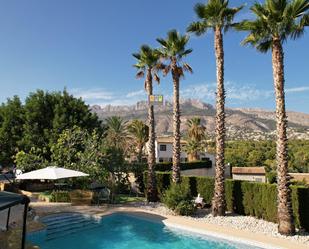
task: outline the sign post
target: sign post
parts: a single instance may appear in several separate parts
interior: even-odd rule
[[[148,103],[151,105],[163,105],[163,95],[149,95],[148,98]]]

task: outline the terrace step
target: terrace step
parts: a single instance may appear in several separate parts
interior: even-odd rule
[[[66,213],[68,214],[55,215],[42,218],[41,220],[46,226],[46,240],[50,240],[65,236],[67,235],[85,230],[93,229],[99,227],[99,223],[94,219],[90,216],[74,213]]]

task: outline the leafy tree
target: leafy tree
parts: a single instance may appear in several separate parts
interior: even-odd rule
[[[146,45],[142,45],[138,53],[132,55],[137,59],[137,63],[134,65],[138,70],[136,77],[139,78],[144,77],[146,71],[145,84],[145,88],[148,95],[149,96],[153,94],[153,79],[159,83],[160,79],[157,73],[161,68],[160,57],[159,50],[153,49]],[[154,168],[155,166],[155,126],[154,109],[153,105],[148,105],[148,122],[149,126],[148,151],[148,176],[147,197],[148,201],[157,201],[157,192],[155,174]]]
[[[205,4],[196,4],[195,11],[200,21],[190,24],[187,30],[199,36],[205,33],[210,29],[213,29],[214,33],[215,53],[216,57],[217,75],[217,87],[216,110],[216,164],[215,187],[215,192],[212,205],[212,214],[215,216],[220,215],[225,215],[226,204],[225,199],[224,174],[225,165],[224,164],[225,131],[225,101],[224,78],[224,60],[223,37],[222,30],[227,31],[231,26],[235,15],[240,11],[242,7],[235,8],[231,8],[228,6],[229,2],[228,0],[210,0]]]
[[[1,164],[6,165],[13,165],[13,157],[16,153],[19,147],[21,140],[23,136],[24,112],[20,99],[16,95],[12,99],[8,99],[7,102],[0,107],[0,160]]]
[[[101,138],[99,134],[95,131],[91,132],[91,133],[76,126],[71,129],[67,129],[62,132],[58,139],[56,144],[52,145],[51,150],[52,154],[51,156],[52,164],[58,166],[80,171],[87,173],[90,177],[90,179],[94,180],[101,182],[105,181],[107,177],[107,171],[105,166],[105,161],[103,153],[103,146]]]
[[[264,4],[256,3],[251,7],[252,13],[257,17],[253,20],[246,20],[240,23],[236,28],[249,32],[248,36],[244,39],[243,44],[249,44],[255,47],[258,51],[263,52],[272,51],[272,57],[273,73],[276,102],[277,136],[277,149],[276,153],[277,163],[278,185],[278,217],[279,225],[278,229],[281,234],[291,235],[295,233],[295,228],[293,220],[291,201],[291,194],[289,186],[288,169],[287,136],[286,132],[287,122],[285,103],[284,78],[284,54],[282,44],[289,38],[296,39],[303,35],[305,26],[309,26],[309,13],[308,15],[309,4],[309,0],[294,0],[290,1],[284,0],[266,0]]]
[[[186,63],[181,61],[183,58],[192,52],[192,49],[186,49],[187,44],[189,40],[189,36],[179,34],[176,30],[172,30],[167,33],[167,39],[158,38],[157,40],[161,46],[160,51],[162,59],[163,58],[167,61],[167,65],[162,66],[163,70],[163,74],[166,75],[171,71],[173,82],[173,135],[174,139],[173,144],[173,171],[172,178],[174,183],[179,183],[181,179],[180,178],[180,153],[181,149],[180,142],[180,113],[179,96],[179,92],[180,78],[184,76],[184,71],[192,72],[192,68]]]
[[[53,113],[54,99],[49,93],[39,89],[36,93],[31,93],[26,99],[24,108],[25,112],[24,120],[23,135],[22,143],[26,151],[29,151],[33,147],[41,148],[48,147],[49,141],[52,136],[52,131]]]
[[[43,149],[32,147],[29,152],[26,153],[26,152],[22,150],[18,152],[17,153],[14,158],[15,160],[16,165],[18,169],[22,170],[23,173],[43,168],[47,166],[48,166],[49,162],[45,159],[44,155],[46,154],[46,150],[44,147]]]

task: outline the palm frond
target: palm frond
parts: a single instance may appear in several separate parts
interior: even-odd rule
[[[144,77],[144,71],[138,71],[136,75],[136,78],[139,79]]]
[[[193,70],[189,64],[185,63],[183,65],[183,70],[188,72],[193,73]]]
[[[159,76],[155,73],[154,73],[153,77],[156,82],[158,82],[158,84],[160,84],[160,80]]]

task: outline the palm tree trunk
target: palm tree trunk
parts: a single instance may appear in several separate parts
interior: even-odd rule
[[[289,186],[288,169],[287,139],[286,129],[287,127],[287,120],[285,106],[284,79],[284,55],[282,45],[280,39],[274,38],[272,49],[272,60],[273,70],[274,84],[276,99],[276,109],[277,131],[277,142],[276,151],[277,169],[278,181],[277,185],[278,189],[278,220],[279,224],[278,228],[280,234],[290,235],[295,233],[295,228],[293,220],[292,210],[291,203],[291,191]]]
[[[180,178],[180,150],[181,152],[180,143],[180,115],[179,94],[179,75],[178,71],[176,58],[172,58],[172,64],[171,66],[173,82],[173,96],[174,94],[173,103],[173,139],[174,137],[173,144],[173,162],[172,171],[173,169],[172,177],[172,181],[175,183],[180,183],[181,179]]]
[[[156,202],[158,199],[156,183],[155,170],[155,129],[154,110],[153,105],[148,104],[148,113],[149,131],[148,152],[148,170],[147,191],[147,200],[150,202]],[[146,79],[146,88],[148,95],[152,95],[153,91],[152,83],[152,79],[151,68],[149,68],[147,72]]]
[[[225,102],[224,77],[224,60],[223,41],[222,32],[220,27],[215,27],[215,39],[214,41],[215,47],[217,74],[217,85],[216,108],[216,166],[215,179],[214,196],[212,202],[212,214],[215,216],[221,216],[225,215],[226,204],[225,197],[224,173],[225,169],[224,146],[225,148],[225,108],[224,110]]]

